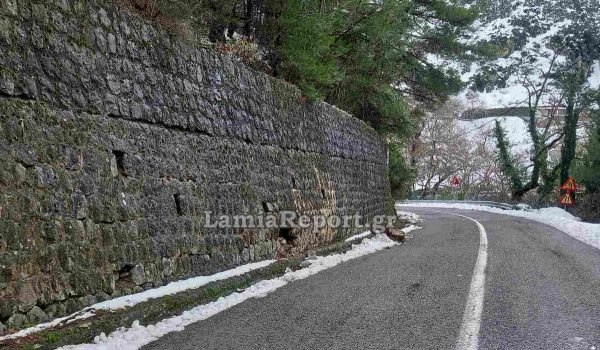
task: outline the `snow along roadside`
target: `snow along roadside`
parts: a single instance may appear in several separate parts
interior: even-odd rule
[[[407,221],[410,225],[400,230],[406,235],[407,235],[411,232],[415,231],[416,230],[422,229],[422,227],[415,225],[418,223],[423,222],[423,219],[418,215],[414,213],[407,212],[401,211],[396,211],[397,216],[402,220],[403,220]]]
[[[371,231],[367,231],[365,232],[360,234],[354,235],[350,237],[345,240],[346,243],[354,241],[360,239],[368,237],[373,234]]]
[[[530,211],[512,210],[506,210],[478,205],[451,203],[397,203],[395,208],[410,207],[451,208],[456,209],[471,210],[488,212],[518,217],[524,218],[551,226],[578,240],[596,248],[600,249],[600,224],[596,224],[581,222],[581,220],[562,209],[554,207]]]
[[[178,281],[172,282],[166,285],[141,292],[116,298],[95,304],[73,314],[65,317],[60,318],[25,329],[15,333],[0,337],[0,340],[13,339],[22,337],[64,324],[68,324],[77,320],[85,319],[94,316],[97,310],[106,310],[110,311],[134,306],[140,303],[159,298],[169,295],[173,295],[187,290],[196,289],[213,282],[219,281],[246,274],[254,270],[260,269],[268,266],[275,262],[275,260],[265,260],[240,266],[208,276],[200,276]]]
[[[399,219],[404,220],[411,224],[416,224],[423,221],[424,220],[420,218],[420,216],[414,213],[407,212],[401,211],[396,211],[396,213]]]
[[[407,221],[410,225],[400,230],[405,234],[409,233],[416,230],[422,229],[423,228],[415,225],[416,224],[423,221],[420,216],[414,213],[398,211],[396,213],[399,219]],[[350,237],[345,240],[346,243],[354,241],[360,239],[368,237],[374,234],[372,231],[368,231]]]
[[[210,303],[198,306],[177,316],[165,319],[153,325],[143,326],[137,321],[133,322],[132,327],[128,329],[121,328],[107,336],[103,333],[94,339],[94,344],[71,345],[59,348],[65,350],[134,350],[152,342],[169,333],[181,331],[188,325],[208,318],[251,298],[260,298],[291,282],[303,279],[344,262],[388,248],[397,244],[384,235],[378,235],[373,238],[364,240],[345,253],[318,257],[312,261],[310,265],[306,268],[295,271],[290,271],[281,277],[256,283],[242,292],[236,292]]]

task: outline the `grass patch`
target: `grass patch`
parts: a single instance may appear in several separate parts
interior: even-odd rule
[[[0,350],[55,349],[62,346],[73,344],[89,343],[102,332],[108,335],[119,327],[130,327],[135,320],[139,320],[142,325],[154,324],[163,319],[177,315],[196,306],[209,303],[221,297],[229,295],[239,290],[244,289],[262,280],[272,279],[283,275],[288,267],[294,270],[298,270],[303,259],[282,259],[266,267],[248,273],[244,275],[233,277],[226,280],[217,281],[200,288],[186,291],[173,295],[147,301],[126,309],[111,312],[100,310],[94,317],[74,322],[68,325],[32,334],[28,337],[0,342]],[[340,242],[315,250],[316,254],[320,256],[346,252],[351,249],[352,243],[358,243],[358,240],[353,242]]]
[[[177,315],[198,305],[205,304],[249,286],[263,280],[275,278],[284,274],[286,269],[299,265],[300,260],[291,259],[278,261],[267,267],[225,280],[211,283],[201,288],[186,291],[173,295],[147,301],[129,308],[112,312],[104,311],[98,311],[97,315],[91,318],[77,321],[65,326],[33,334],[27,337],[0,342],[0,349],[22,350],[29,349],[54,349],[66,345],[92,342],[95,336],[103,332],[107,335],[120,327],[130,327],[134,320],[139,320],[141,324],[153,324],[163,319]]]

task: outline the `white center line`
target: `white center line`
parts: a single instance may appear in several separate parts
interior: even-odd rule
[[[461,217],[470,220],[476,224],[480,233],[480,241],[478,254],[471,283],[462,323],[459,334],[457,346],[457,350],[477,350],[483,306],[485,287],[485,273],[487,262],[487,249],[488,243],[486,231],[482,224],[476,220],[466,216],[458,214],[444,212],[442,213]]]

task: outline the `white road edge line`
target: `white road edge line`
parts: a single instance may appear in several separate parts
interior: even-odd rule
[[[486,230],[482,224],[473,218],[458,214],[446,212],[440,212],[442,213],[460,217],[470,220],[476,224],[480,233],[480,241],[478,254],[471,283],[462,323],[459,334],[457,346],[457,350],[477,350],[482,314],[485,289],[485,275],[487,263],[487,249],[488,243]]]

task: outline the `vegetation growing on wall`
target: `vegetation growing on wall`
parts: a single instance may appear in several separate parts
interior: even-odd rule
[[[404,160],[403,142],[412,136],[412,111],[417,105],[430,104],[445,100],[447,95],[459,91],[462,86],[456,72],[440,70],[427,62],[426,57],[430,53],[458,57],[466,50],[456,41],[462,30],[470,25],[477,15],[476,7],[466,8],[454,5],[442,0],[401,0],[379,1],[346,0],[338,1],[316,0],[153,0],[128,0],[146,13],[156,4],[160,10],[178,22],[194,40],[211,44],[219,51],[232,54],[254,67],[298,85],[309,100],[322,100],[337,106],[366,121],[387,139],[396,144],[391,150],[390,162],[394,170],[410,174],[409,167]],[[395,182],[408,180],[404,175]]]

